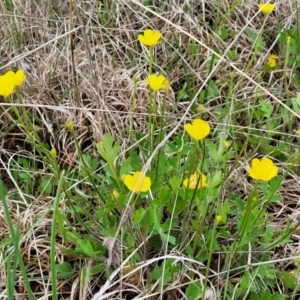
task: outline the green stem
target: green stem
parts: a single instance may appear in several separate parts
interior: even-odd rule
[[[51,227],[51,233],[50,254],[50,261],[51,271],[52,291],[52,300],[57,300],[57,288],[56,281],[57,283],[56,272],[55,256],[56,254],[56,220],[58,212],[58,206],[61,194],[63,178],[64,178],[64,170],[61,174],[57,189],[56,197],[53,206],[53,219]]]
[[[205,299],[205,295],[208,279],[212,257],[213,248],[215,237],[217,225],[217,221],[215,220],[213,228],[211,235],[209,250],[208,260],[207,263],[206,267],[204,283],[203,290],[202,299]],[[218,209],[217,210],[218,212]]]
[[[185,231],[187,222],[192,212],[191,209],[193,205],[195,200],[195,196],[197,189],[195,189],[191,200],[190,199],[190,204],[187,210],[184,211],[182,228],[181,235],[181,240],[182,240],[186,233]],[[188,187],[191,174],[194,172],[196,163],[196,158],[199,147],[197,141],[194,141],[194,149],[191,155],[189,171],[188,176],[189,180],[188,181]],[[184,197],[186,203],[189,192],[189,188],[187,187],[185,191],[185,195]]]
[[[257,191],[258,181],[256,181],[254,187],[254,189],[252,193],[248,198],[247,205],[246,203],[246,208],[244,216],[242,222],[237,238],[235,240],[234,246],[238,241],[242,241],[243,238],[246,230],[248,221],[251,214],[252,207],[253,201],[256,197],[257,195]]]

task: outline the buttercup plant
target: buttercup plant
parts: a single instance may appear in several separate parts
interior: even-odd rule
[[[152,74],[153,64],[154,60],[153,53],[153,47],[161,43],[161,34],[159,31],[155,31],[148,29],[144,30],[144,35],[138,35],[138,40],[144,45],[149,46],[149,73],[146,81],[149,86],[150,90],[149,92],[150,104],[149,110],[150,118],[148,125],[149,130],[150,142],[150,151],[152,152],[154,149],[154,128],[156,124],[157,105],[158,97],[158,91],[161,90],[168,92],[170,87],[170,83],[164,75],[160,74],[161,75]],[[162,115],[164,114],[165,104],[166,97],[164,99],[162,109]],[[163,124],[161,121],[161,127]]]

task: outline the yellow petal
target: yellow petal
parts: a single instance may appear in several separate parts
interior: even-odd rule
[[[133,184],[133,176],[129,174],[127,175],[123,175],[122,179],[123,179],[124,184],[126,185],[129,190],[132,190]]]
[[[149,190],[151,186],[151,179],[149,177],[145,177],[145,178],[142,185],[141,190],[141,192],[145,192]]]
[[[266,14],[269,14],[270,13],[275,9],[276,5],[271,3],[268,3],[264,4],[260,3],[259,5],[258,3],[258,7],[260,11]]]
[[[195,138],[192,124],[188,123],[184,125],[184,127],[188,134],[193,138]]]
[[[9,74],[7,77],[6,73],[5,75],[0,76],[0,96],[2,96],[6,97],[10,95],[14,92],[14,83]]]
[[[259,179],[256,173],[253,168],[249,168],[248,171],[250,177],[256,180],[260,180]]]
[[[183,187],[184,186],[191,189],[199,189],[202,187],[208,187],[208,185],[206,182],[206,176],[203,174],[201,174],[201,178],[199,182],[199,176],[198,172],[194,172],[196,173],[191,174],[189,178],[184,179],[183,183]],[[198,186],[197,184],[198,182]]]
[[[24,71],[21,69],[19,70],[15,73],[15,80],[14,82],[16,86],[21,86],[24,82],[26,78]]]
[[[201,182],[201,187],[208,187],[208,184],[206,182],[206,176],[203,174],[201,174],[201,180],[200,184]]]

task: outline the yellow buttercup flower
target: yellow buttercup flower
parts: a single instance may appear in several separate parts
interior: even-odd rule
[[[204,139],[210,132],[210,128],[211,130],[209,123],[206,122],[201,119],[196,119],[191,123],[193,124],[187,123],[184,127],[185,129],[189,135],[193,138],[198,141]]]
[[[164,75],[158,75],[152,74],[148,76],[147,81],[148,84],[152,90],[157,91],[161,89],[168,91],[170,83],[169,82]]]
[[[265,14],[269,14],[270,13],[275,9],[276,5],[271,3],[269,3],[263,4],[262,3],[258,4],[258,6],[259,10]]]
[[[186,178],[183,182],[183,186],[184,186],[191,189],[199,189],[202,187],[208,187],[208,185],[206,182],[206,176],[203,174],[200,175],[198,172],[194,172],[196,173],[191,174],[189,178]],[[199,180],[199,176],[201,176],[200,180]],[[197,184],[197,182],[198,183],[198,187]],[[199,181],[199,184],[198,182]]]
[[[138,35],[138,40],[143,44],[147,46],[152,46],[156,45],[160,43],[161,33],[158,31],[154,31],[150,29],[145,29],[143,36],[142,34]]]
[[[272,160],[266,157],[265,157],[260,160],[256,158],[255,157],[252,161],[252,165],[253,166],[248,169],[249,176],[256,180],[266,181],[270,180],[278,174],[278,170],[277,166],[275,166]]]
[[[272,54],[268,57],[268,65],[271,67],[275,67],[276,65],[277,59],[278,57],[276,55]]]
[[[151,185],[151,179],[141,172],[136,172],[132,175],[128,174],[127,175],[123,175],[122,180],[129,190],[135,193],[145,192],[148,191]]]
[[[7,76],[6,74],[1,76],[0,77],[0,96],[2,96],[6,97],[11,95],[14,91],[14,86],[15,88],[14,82],[10,76]]]
[[[297,132],[298,136],[300,136],[300,129],[298,129]]]

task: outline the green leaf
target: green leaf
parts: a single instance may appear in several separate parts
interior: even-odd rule
[[[286,271],[278,272],[276,273],[277,277],[281,280],[285,287],[286,287],[294,291],[300,291],[300,287],[298,279],[299,277],[299,270],[297,269],[295,269],[291,271]]]
[[[152,225],[154,225],[154,228],[159,232],[161,232],[162,231],[161,226],[161,220],[162,216],[161,211],[158,210],[158,208],[152,205],[147,209],[145,219],[146,217],[146,226],[149,227]]]
[[[76,244],[79,239],[81,238],[79,234],[80,233],[78,233],[75,231],[67,231],[66,233],[65,231],[66,238],[67,240]]]
[[[112,165],[113,165],[114,162],[119,152],[120,148],[120,142],[118,141],[114,143],[114,140],[112,136],[108,134],[105,134],[101,141],[102,145],[101,147],[98,143],[97,146],[97,148],[99,153],[106,162]]]
[[[264,117],[266,118],[270,118],[272,114],[273,110],[273,106],[271,102],[267,103],[266,101],[261,100],[259,101],[260,105],[260,109],[264,112]]]
[[[264,247],[268,247],[270,242],[271,242],[271,237],[272,239],[275,229],[272,227],[267,227],[263,235],[264,243]]]
[[[89,171],[92,172],[93,172],[97,169],[99,165],[99,161],[98,159],[93,157],[89,155],[83,154],[83,158],[86,166],[89,167]]]
[[[135,225],[137,225],[141,224],[141,222],[145,215],[146,211],[146,210],[142,208],[138,208],[140,209],[135,210],[132,215],[132,218]]]
[[[294,112],[299,116],[300,116],[300,93],[297,93],[297,94],[296,98],[292,99],[292,104]]]
[[[42,192],[48,194],[46,195],[50,195],[52,191],[52,184],[49,178],[43,178],[40,184],[40,186],[39,190]]]
[[[162,186],[158,194],[158,199],[154,199],[152,202],[152,203],[154,206],[158,206],[167,204],[170,200],[171,193],[170,188],[166,186]]]
[[[266,44],[261,35],[258,35],[253,31],[249,28],[246,28],[245,31],[250,41],[254,47],[255,49],[255,51],[263,51],[265,49],[266,45]]]
[[[189,43],[188,50],[189,50],[189,54],[193,56],[200,52],[201,46],[199,44],[195,43],[191,43],[190,45]]]
[[[250,293],[250,300],[282,300],[284,299],[284,295],[276,293],[273,293],[271,294],[270,290],[264,290],[260,295],[256,295],[254,292]]]
[[[183,87],[177,92],[176,97],[177,101],[183,100],[188,98],[188,94],[186,92],[187,84],[188,83],[184,82]]]
[[[174,264],[173,265],[173,260],[169,259],[168,258],[165,262],[160,265],[157,265],[152,271],[150,275],[151,280],[159,280],[160,282],[160,287],[163,281],[164,286],[165,285],[172,280],[173,276],[177,271],[178,267]],[[161,276],[164,274],[164,277]],[[163,273],[163,269],[164,267],[164,271]],[[159,286],[158,291],[160,288]]]
[[[227,55],[229,60],[232,60],[233,61],[238,59],[238,53],[237,49],[232,49],[230,50],[229,50]]]
[[[217,147],[214,143],[210,143],[208,147],[209,149],[208,153],[209,153],[214,163],[216,163],[216,162],[218,158],[218,152]]]
[[[121,179],[122,175],[128,174],[131,172],[132,172],[131,162],[131,158],[130,157],[122,161],[122,163],[120,167],[119,174],[119,175]]]
[[[173,236],[162,232],[161,234],[160,232],[160,235],[164,240],[166,243],[169,243],[173,245],[176,245],[176,238]]]
[[[225,27],[221,27],[221,28],[218,33],[219,37],[224,41],[229,37],[229,35],[228,31]]]
[[[74,272],[72,267],[70,263],[65,261],[61,264],[57,264],[56,267],[57,276],[60,278],[69,278],[73,276]]]
[[[30,176],[27,172],[21,172],[20,171],[19,176],[22,180],[22,182],[29,186],[33,185],[32,184],[32,180]]]
[[[222,172],[220,171],[216,171],[218,172],[215,172],[213,177],[210,179],[209,184],[209,188],[213,188],[218,187],[221,182],[222,178]]]
[[[77,242],[76,250],[78,250],[90,257],[93,257],[95,253],[95,251],[94,250],[91,242],[86,240],[81,240]]]
[[[178,190],[182,182],[182,179],[177,176],[173,176],[173,177],[169,179],[169,182],[174,193],[175,191],[175,194]]]
[[[192,300],[196,300],[201,298],[198,297],[200,297],[202,293],[202,289],[201,285],[199,281],[191,283],[190,283],[187,288],[185,294],[187,299]]]

